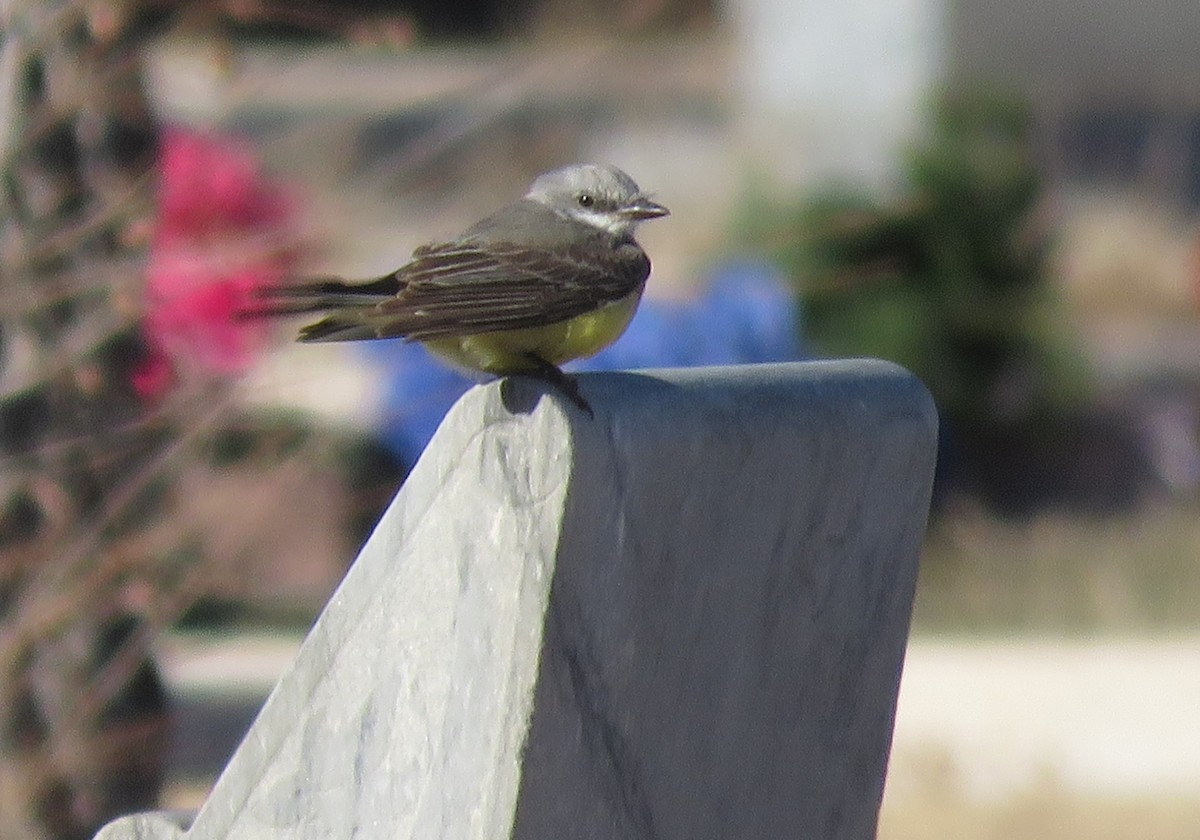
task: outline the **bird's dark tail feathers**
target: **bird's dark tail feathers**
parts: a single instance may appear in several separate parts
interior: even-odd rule
[[[239,312],[239,318],[252,319],[325,313],[327,317],[301,329],[298,340],[308,342],[354,340],[377,338],[376,330],[361,317],[363,310],[369,309],[396,295],[401,287],[394,273],[372,280],[361,282],[350,282],[337,278],[324,278],[297,284],[283,284],[267,287],[256,292],[252,302]]]

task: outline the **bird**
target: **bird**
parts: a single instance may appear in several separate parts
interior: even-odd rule
[[[302,328],[297,339],[303,343],[400,338],[421,343],[434,355],[456,367],[493,376],[528,375],[553,385],[586,414],[595,416],[572,378],[561,370],[563,363],[593,355],[616,340],[632,320],[651,269],[650,259],[633,236],[640,222],[669,215],[669,210],[646,194],[628,174],[613,165],[585,163],[560,167],[537,176],[523,197],[482,219],[451,240],[416,247],[409,262],[381,277],[353,282],[334,277],[262,289],[257,314],[321,314],[323,318]]]

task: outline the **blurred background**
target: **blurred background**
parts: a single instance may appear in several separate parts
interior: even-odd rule
[[[893,358],[924,379],[942,412],[940,457],[880,837],[1193,838],[1200,823],[1200,77],[1200,6],[1163,0],[995,4],[980,0],[358,0],[110,0],[4,0],[0,10],[0,838],[82,838],[120,812],[198,805],[280,671],[450,405],[471,384],[406,344],[294,346],[294,328],[233,317],[258,288],[303,274],[379,275],[518,195],[539,171],[580,160],[617,163],[674,212],[639,235],[655,264],[645,302],[624,338],[578,369],[724,364],[842,356]]]

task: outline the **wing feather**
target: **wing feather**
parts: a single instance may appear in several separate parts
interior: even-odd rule
[[[395,273],[401,290],[394,297],[379,304],[371,315],[379,337],[402,336],[417,340],[457,335],[518,329],[566,320],[641,290],[650,271],[649,260],[639,246],[631,240],[592,239],[563,249],[532,248],[505,242],[457,242],[417,249],[413,260]]]

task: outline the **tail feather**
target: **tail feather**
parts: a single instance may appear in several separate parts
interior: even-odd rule
[[[258,318],[327,312],[331,310],[373,307],[397,294],[400,289],[400,283],[394,273],[364,282],[348,282],[339,278],[323,278],[299,284],[283,284],[266,287],[256,291],[252,302],[239,313],[241,318]]]
[[[374,326],[350,315],[332,315],[313,324],[303,327],[298,336],[298,340],[305,343],[316,342],[349,341],[374,339],[380,337]]]
[[[367,298],[381,299],[394,296],[400,291],[400,284],[395,272],[369,281],[349,282],[340,278],[322,278],[297,284],[281,284],[265,288],[260,293],[263,297],[293,300],[303,300],[331,296],[356,300],[360,302]]]

